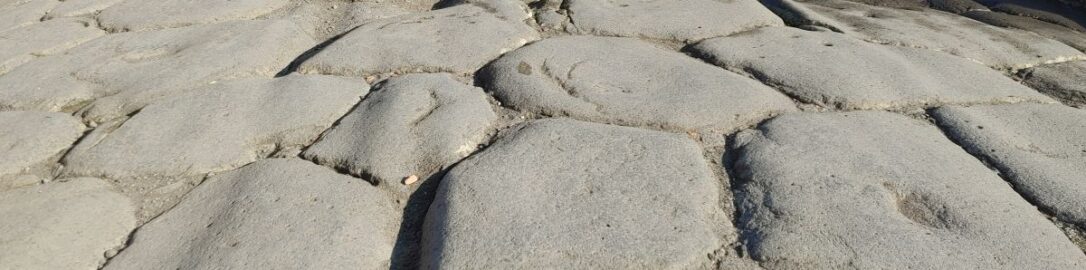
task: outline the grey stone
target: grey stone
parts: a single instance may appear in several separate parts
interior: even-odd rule
[[[7,0],[0,4],[0,31],[4,31],[29,25],[41,21],[48,11],[60,3],[55,0]]]
[[[1086,77],[1086,61],[1074,61],[1049,65],[1044,65],[1025,70],[1023,83],[1041,92],[1060,99],[1069,104],[1079,106],[1086,106],[1086,80],[1082,80]]]
[[[958,14],[966,12],[973,10],[986,10],[988,8],[972,0],[929,0],[929,3],[932,8],[944,11]]]
[[[698,145],[683,135],[559,119],[532,122],[457,165],[441,182],[424,224],[421,269],[540,268],[569,269],[676,269],[709,268],[707,256],[731,240],[722,237],[733,231],[718,202],[719,183],[710,170]]]
[[[303,63],[298,71],[305,73],[314,73],[359,76],[379,73],[421,71],[431,72],[470,73],[507,51],[539,38],[538,33],[523,21],[501,16],[477,5],[460,5],[443,9],[373,21],[354,29]]]
[[[219,83],[147,106],[127,121],[117,121],[100,126],[79,143],[64,159],[65,175],[94,176],[117,180],[120,189],[133,197],[141,198],[141,217],[150,217],[176,201],[176,195],[181,194],[205,174],[233,169],[267,156],[277,150],[299,148],[315,141],[320,134],[348,111],[368,91],[368,86],[359,79],[295,75],[276,79],[248,79]]]
[[[321,164],[327,164],[360,176],[368,176],[383,186],[398,190],[406,188],[398,182],[413,175],[423,179],[474,152],[489,136],[497,119],[482,89],[462,84],[447,74],[412,74],[387,80],[367,96],[357,108],[346,116],[317,142],[303,153],[305,157]]]
[[[932,114],[951,136],[971,152],[983,157],[1000,170],[1003,175],[1025,196],[1062,219],[1086,228],[1086,180],[1086,136],[1086,111],[1059,105],[1022,104],[1011,106],[946,107],[934,110]]]
[[[130,232],[137,227],[130,200],[111,190],[110,185],[101,179],[81,178],[0,193],[0,227],[0,269],[10,270],[57,269],[99,269],[106,260],[105,254],[115,251],[123,246]]]
[[[766,26],[784,26],[783,21],[755,0],[616,0],[570,0],[563,4],[567,10],[572,26],[566,28],[575,32],[612,36],[637,37],[691,42],[712,37],[724,36]]]
[[[695,45],[692,50],[706,56],[710,61],[729,69],[748,72],[789,94],[805,102],[842,109],[895,109],[915,107],[930,107],[942,104],[1005,103],[1024,101],[1055,102],[1049,98],[1038,93],[983,65],[965,59],[927,50],[868,43],[839,33],[806,31],[793,28],[775,27],[761,29],[727,37],[707,40]]]
[[[166,0],[147,1],[142,0],[126,0],[102,10],[97,17],[102,27],[115,31],[140,31],[179,27],[237,20],[250,20],[271,12],[286,5],[290,0],[242,0],[220,1]]]
[[[102,10],[125,0],[65,0],[59,3],[46,14],[46,18],[71,17],[92,15]]]
[[[829,25],[842,32],[875,43],[935,50],[974,60],[998,69],[1022,69],[1041,64],[1086,58],[1082,52],[1058,42],[1024,30],[1000,28],[953,14],[932,10],[917,11],[873,6],[837,0],[813,0],[795,5],[821,16],[819,24]]]
[[[547,115],[569,116],[583,120],[670,129],[711,129],[728,130],[750,124],[778,113],[795,109],[794,103],[785,96],[758,82],[710,65],[677,52],[669,51],[635,39],[626,38],[573,36],[546,39],[509,53],[485,67],[479,74],[485,89],[492,91],[499,100],[520,110]]]
[[[1030,31],[1041,35],[1064,43],[1079,50],[1086,51],[1086,33],[1077,31],[1058,25],[1027,17],[1011,15],[997,12],[985,11],[970,11],[963,14],[964,16],[996,26],[1014,28]]]
[[[58,159],[56,156],[76,142],[83,134],[84,126],[79,120],[69,115],[59,113],[24,111],[0,112],[0,149],[4,149],[0,154],[0,191],[29,183],[28,178],[17,176],[35,173],[32,168],[48,161]]]
[[[977,1],[988,6],[991,10],[1010,14],[1028,17],[1060,25],[1080,31],[1086,31],[1086,11],[1069,8],[1063,4],[1048,0],[979,0]]]
[[[0,77],[0,106],[0,110],[76,111],[82,108],[80,115],[90,122],[103,122],[127,115],[158,99],[188,91],[217,81],[238,78],[271,77],[284,68],[296,57],[316,43],[294,24],[288,21],[245,21],[170,29],[159,31],[113,34],[90,41],[69,50],[65,54],[43,57],[20,66]]]
[[[388,1],[375,2],[371,1],[361,2],[326,1],[292,1],[289,5],[265,16],[271,18],[290,20],[305,28],[317,40],[329,40],[361,24],[375,20],[398,16],[411,13],[410,11],[393,4]]]
[[[330,169],[295,159],[271,159],[257,162],[237,170],[215,176],[195,189],[176,207],[142,227],[133,236],[132,244],[108,263],[107,270],[132,269],[371,269],[387,268],[395,236],[398,217],[392,202],[377,189],[363,181],[336,173]]]
[[[820,113],[784,115],[764,123],[755,131],[740,133],[736,173],[744,180],[736,195],[740,216],[738,221],[751,255],[769,269],[1077,269],[1086,266],[1086,256],[1064,236],[1062,232],[1015,192],[997,175],[945,137],[939,130],[927,123],[886,112]]]
[[[74,19],[55,19],[6,31],[0,32],[0,48],[4,48],[0,53],[0,74],[4,74],[17,66],[33,60],[38,57],[59,53],[105,34],[105,32],[96,28],[86,21]]]
[[[871,5],[884,6],[884,7],[897,8],[916,10],[921,10],[929,7],[930,5],[929,0],[847,0],[849,1]]]

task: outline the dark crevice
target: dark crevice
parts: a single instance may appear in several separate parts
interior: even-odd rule
[[[304,52],[292,61],[285,67],[275,75],[276,78],[286,76],[298,70],[301,64],[313,57],[329,46],[354,30],[358,28],[358,26],[356,26],[343,33],[336,35],[331,38],[320,43]]]

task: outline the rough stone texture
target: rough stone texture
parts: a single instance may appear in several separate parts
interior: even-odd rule
[[[148,1],[144,0],[125,0],[101,11],[98,18],[102,26],[113,31],[141,31],[229,21],[253,19],[282,7],[287,4],[290,0],[241,0],[219,1],[165,0]]]
[[[533,122],[456,166],[441,182],[434,202],[431,206],[423,233],[422,269],[537,268],[574,269],[614,268],[619,269],[683,269],[707,266],[707,256],[726,242],[719,235],[732,229],[718,204],[718,182],[701,156],[701,149],[692,141],[680,135],[562,119]]]
[[[1000,28],[952,14],[932,10],[918,11],[873,6],[836,0],[814,0],[798,5],[822,16],[825,24],[851,35],[871,42],[908,47],[922,48],[940,51],[971,59],[999,69],[1019,69],[1045,63],[1064,61],[1071,59],[1086,59],[1086,55],[1075,49],[1059,42],[1042,37],[1036,34],[1020,30]]]
[[[1082,79],[1086,77],[1086,61],[1075,61],[1049,65],[1038,66],[1024,71],[1024,83],[1041,92],[1060,99],[1066,103],[1078,106],[1086,106],[1086,80]]]
[[[1049,0],[976,0],[979,2],[986,5],[992,10],[1009,14],[1029,17],[1060,25],[1080,31],[1086,31],[1086,11],[1076,9],[1072,9],[1062,4]]]
[[[293,1],[291,4],[265,16],[267,17],[284,19],[294,21],[305,29],[318,40],[329,40],[340,34],[344,33],[361,24],[375,20],[398,16],[411,13],[410,11],[386,1],[376,2],[308,1]]]
[[[105,269],[342,269],[386,269],[392,250],[398,216],[391,201],[377,189],[363,181],[336,173],[330,169],[295,159],[271,159],[257,162],[243,168],[214,177],[195,189],[176,207],[143,227],[133,235],[133,243],[109,263]]]
[[[59,3],[46,14],[46,18],[68,17],[85,16],[93,14],[125,0],[65,0]]]
[[[65,157],[65,175],[94,176],[117,180],[121,190],[136,197],[146,197],[142,203],[141,217],[151,216],[174,199],[173,190],[185,190],[184,186],[195,184],[184,181],[189,177],[200,177],[206,173],[230,170],[264,157],[278,150],[297,148],[311,143],[326,129],[349,110],[368,91],[368,86],[359,79],[295,75],[277,79],[249,79],[219,83],[148,106],[129,119],[105,124],[97,128]],[[165,196],[150,196],[150,192]]]
[[[500,101],[521,110],[548,115],[569,116],[584,120],[671,129],[734,129],[765,118],[780,112],[794,110],[794,104],[781,94],[760,83],[675,52],[669,51],[635,39],[604,37],[557,37],[538,42],[512,52],[495,61],[480,71],[484,88],[493,92]]]
[[[949,141],[935,128],[923,122],[884,112],[785,115],[765,123],[756,131],[740,135],[736,174],[745,180],[737,193],[740,226],[751,255],[769,269],[1078,269],[1086,266],[1086,257],[1052,224],[980,162]]]
[[[56,54],[95,38],[104,35],[104,31],[97,29],[85,20],[69,19],[55,19],[11,30],[0,32],[0,52],[0,74],[4,74],[13,68],[42,56]]]
[[[986,7],[972,0],[929,0],[930,6],[932,8],[940,10],[958,14],[966,12],[973,10],[986,10]]]
[[[396,189],[405,187],[397,182],[412,175],[425,179],[431,174],[473,153],[488,137],[497,119],[482,89],[465,85],[458,82],[449,74],[426,74],[422,75],[408,75],[387,80],[373,92],[353,111],[343,118],[337,126],[325,134],[319,141],[304,152],[303,156],[322,164],[328,164],[379,183],[383,186]]]
[[[1002,13],[986,11],[971,11],[963,14],[964,16],[996,26],[1015,28],[1031,31],[1041,35],[1064,43],[1079,50],[1086,51],[1086,33],[1077,31],[1058,25],[1042,21],[1027,17],[1011,15]]]
[[[996,167],[1023,195],[1062,219],[1086,228],[1086,175],[1086,118],[1086,111],[1058,105],[1023,104],[1014,106],[980,106],[964,108],[947,107],[934,110],[932,114],[951,136],[971,152],[983,157]]]
[[[564,4],[572,25],[566,28],[571,31],[610,36],[639,37],[690,42],[713,37],[724,36],[766,26],[783,26],[783,21],[755,0],[617,0],[571,0]]]
[[[373,21],[354,29],[303,63],[300,72],[345,75],[367,75],[376,73],[418,71],[462,73],[470,73],[507,51],[539,38],[538,33],[523,21],[498,15],[476,5],[467,4],[426,12]]]
[[[66,114],[58,113],[23,111],[11,111],[9,112],[0,112],[0,150],[0,181],[0,191],[15,187],[33,183],[25,183],[29,181],[37,182],[37,177],[16,177],[25,174],[34,174],[33,167],[52,159],[70,146],[83,135],[84,125],[77,119]]]
[[[316,43],[293,23],[286,21],[252,21],[207,25],[148,32],[115,34],[96,39],[71,49],[66,54],[44,57],[21,66],[0,77],[0,100],[0,110],[27,110],[72,111],[85,106],[81,115],[91,122],[102,122],[129,114],[164,96],[173,95],[220,80],[249,77],[271,77],[285,67],[299,54]]]
[[[745,71],[785,92],[806,102],[843,109],[889,109],[913,107],[929,107],[941,104],[1004,103],[1026,100],[1055,102],[1049,98],[1026,87],[983,65],[964,59],[928,50],[873,44],[832,32],[815,32],[783,28],[765,28],[729,37],[706,40],[693,46],[693,50],[708,57],[710,61],[733,70]]]
[[[40,21],[50,9],[54,8],[59,2],[55,0],[6,0],[0,4],[0,31],[5,31],[29,25]]]
[[[849,1],[871,5],[883,6],[886,7],[907,9],[916,10],[921,10],[930,6],[929,0],[847,0]]]
[[[79,178],[0,193],[0,227],[0,269],[85,269],[89,270],[98,269],[106,260],[104,255],[123,246],[129,234],[136,226],[133,209],[128,199],[112,190],[106,181],[90,178]]]

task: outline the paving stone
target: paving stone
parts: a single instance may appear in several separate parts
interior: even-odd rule
[[[305,29],[318,40],[329,40],[361,24],[372,21],[412,13],[408,10],[386,1],[375,2],[309,1],[293,1],[291,4],[265,16],[269,18],[292,20]]]
[[[850,35],[876,43],[936,50],[971,59],[998,69],[1021,69],[1044,63],[1064,61],[1072,59],[1086,59],[1086,55],[1075,49],[1059,42],[1022,30],[1001,28],[989,25],[964,17],[932,10],[918,11],[880,7],[835,0],[814,0],[798,5],[829,20],[821,23],[830,25]]]
[[[929,7],[930,5],[929,0],[848,0],[848,1],[866,4],[869,5],[874,5],[895,8],[899,8],[915,10],[921,10]]]
[[[572,23],[572,31],[598,35],[634,37],[683,41],[690,42],[713,37],[724,36],[766,26],[784,26],[783,21],[755,0],[731,0],[727,1],[707,0],[570,0],[563,4]]]
[[[0,77],[0,85],[8,86],[0,90],[0,110],[17,110],[74,111],[85,106],[80,115],[91,122],[102,122],[129,114],[156,100],[221,80],[251,77],[271,77],[288,65],[291,61],[316,43],[293,23],[286,21],[249,21],[207,25],[148,32],[114,34],[93,40],[69,50],[66,54],[44,57],[21,66]]]
[[[972,0],[928,0],[931,8],[958,14],[966,12],[973,10],[986,10],[986,7]]]
[[[328,164],[360,176],[364,176],[396,190],[407,188],[399,181],[413,175],[425,179],[433,173],[448,166],[472,153],[489,138],[488,133],[492,132],[497,119],[482,89],[462,84],[447,74],[414,74],[390,79],[384,82],[353,111],[346,116],[318,142],[306,150],[302,155],[321,164]]]
[[[1086,61],[1075,61],[1048,65],[1044,65],[1025,70],[1023,83],[1041,92],[1060,99],[1068,104],[1080,106],[1086,106],[1086,80],[1082,80],[1086,77]]]
[[[103,10],[97,17],[102,26],[113,31],[140,31],[179,27],[228,21],[253,19],[276,10],[288,4],[290,0],[242,0],[220,1],[166,0],[149,1],[140,0],[126,0]]]
[[[1045,0],[976,0],[987,6],[992,10],[1009,14],[1029,17],[1060,25],[1080,31],[1086,31],[1086,11],[1069,8],[1062,4],[1056,2]]]
[[[195,189],[175,208],[142,227],[134,234],[132,244],[113,259],[105,269],[319,269],[372,269],[387,268],[394,241],[398,216],[391,201],[377,189],[363,181],[336,173],[330,169],[297,159],[272,159],[260,161],[236,170],[213,177]]]
[[[106,33],[91,25],[87,21],[75,19],[55,19],[6,31],[0,33],[0,48],[4,48],[0,53],[0,74],[4,74],[13,68],[42,56],[59,53],[105,34]]]
[[[740,214],[739,223],[751,256],[768,269],[1074,269],[1086,267],[1086,257],[1051,223],[993,172],[949,140],[934,127],[924,122],[885,112],[846,113],[785,115],[766,122],[756,130],[739,135],[737,172],[746,182],[741,184],[736,195]]]
[[[793,102],[781,94],[754,80],[734,74],[679,53],[666,50],[638,40],[625,38],[572,36],[546,39],[509,53],[481,70],[480,77],[485,89],[491,90],[500,101],[521,110],[548,115],[569,116],[583,120],[674,129],[734,129],[760,120],[780,112],[794,110]]]
[[[219,83],[150,105],[126,121],[101,125],[71,151],[64,160],[66,175],[95,176],[117,180],[121,190],[135,197],[146,197],[142,203],[141,217],[152,216],[176,199],[171,191],[192,184],[187,178],[196,177],[195,182],[206,173],[230,170],[264,157],[277,150],[297,148],[310,144],[326,129],[347,112],[367,91],[368,87],[362,80],[322,76],[307,76],[295,75],[277,79],[248,79]],[[147,195],[165,193],[161,196]]]
[[[56,6],[59,2],[55,0],[6,0],[0,4],[0,31],[6,31],[39,22],[45,16],[46,12]]]
[[[421,269],[534,268],[579,269],[609,268],[622,269],[679,269],[708,268],[708,255],[728,241],[721,236],[733,230],[718,203],[719,183],[703,158],[700,147],[683,135],[551,118],[530,123],[456,166],[440,183],[435,200],[429,210],[423,234]]]
[[[129,234],[137,226],[130,200],[111,190],[110,185],[103,180],[90,178],[80,178],[0,193],[0,237],[0,269],[98,269],[106,260],[105,254],[123,247]]]
[[[92,15],[115,4],[122,2],[123,0],[66,0],[59,3],[46,14],[46,18],[71,17]]]
[[[782,27],[778,28],[766,28],[727,37],[707,40],[693,46],[692,50],[708,57],[709,61],[730,69],[746,71],[791,95],[806,102],[843,109],[892,109],[914,107],[929,107],[941,104],[1004,103],[1027,100],[1049,102],[1054,101],[983,65],[961,58],[929,50],[874,44],[833,32],[814,32]]]
[[[32,168],[55,157],[74,143],[83,135],[84,125],[77,119],[69,115],[59,113],[24,111],[0,112],[0,149],[4,149],[0,154],[0,191],[30,183],[22,183],[25,177],[16,177],[22,174],[33,174]]]
[[[348,33],[303,63],[298,71],[305,73],[316,73],[357,76],[388,72],[407,72],[412,71],[470,73],[507,51],[539,38],[538,33],[523,21],[506,18],[477,5],[459,5],[453,7],[379,20],[364,24]]]
[[[1086,184],[1083,180],[1086,175],[1086,136],[1086,111],[1059,105],[1023,104],[1008,106],[946,107],[934,110],[932,114],[951,136],[971,152],[983,157],[1000,170],[1005,177],[1026,197],[1065,220],[1086,228]]]
[[[1064,43],[1079,50],[1086,51],[1086,33],[1077,31],[1058,25],[1042,21],[1027,17],[1011,15],[997,12],[983,11],[972,11],[963,13],[963,15],[976,20],[1000,27],[1006,27],[1027,30]]]

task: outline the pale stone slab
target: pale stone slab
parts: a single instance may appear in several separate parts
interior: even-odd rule
[[[563,3],[572,25],[568,30],[589,34],[612,36],[637,37],[691,42],[713,37],[723,36],[767,26],[783,26],[784,22],[756,0],[593,0],[570,0]]]
[[[196,188],[176,207],[142,227],[134,234],[131,245],[113,259],[105,269],[109,270],[130,269],[379,269],[388,267],[399,217],[391,200],[374,187],[361,180],[338,174],[330,169],[297,159],[272,159],[261,161],[211,178]]]
[[[1049,65],[1044,65],[1025,70],[1024,75],[1023,83],[1035,89],[1051,96],[1056,97],[1070,104],[1080,106],[1086,106],[1086,72],[1086,61],[1074,61]]]
[[[83,16],[88,16],[105,9],[113,5],[126,0],[65,0],[59,3],[46,14],[46,18],[70,17]]]
[[[983,157],[999,169],[1004,176],[1025,196],[1062,219],[1086,228],[1086,157],[1086,111],[1059,105],[1022,104],[1005,106],[947,107],[934,110],[932,114],[950,135],[971,152]]]
[[[6,31],[0,32],[0,59],[0,74],[4,74],[15,67],[40,57],[59,53],[105,34],[105,32],[93,26],[88,21],[77,19],[55,19]]]
[[[148,1],[144,0],[126,0],[104,9],[97,17],[102,26],[113,31],[140,31],[189,26],[199,24],[215,23],[236,20],[251,20],[285,6],[290,0],[241,0],[219,1],[167,0]]]
[[[267,156],[278,150],[297,148],[310,144],[366,94],[368,87],[361,79],[294,75],[276,79],[247,79],[219,83],[150,105],[126,121],[106,124],[97,128],[64,158],[66,175],[95,176],[117,180],[122,191],[135,197],[147,196],[142,201],[141,217],[153,216],[154,212],[170,204],[176,194],[170,190],[184,191],[190,177],[197,181],[205,174],[233,169]]]
[[[805,102],[842,109],[895,109],[915,107],[931,107],[944,104],[1003,103],[1026,101],[1055,102],[1049,98],[981,64],[957,57],[929,50],[874,44],[837,33],[804,31],[794,28],[775,27],[761,29],[727,37],[707,40],[695,45],[692,49],[712,62],[732,70],[744,71]]]
[[[432,11],[406,15],[369,22],[354,29],[303,63],[298,71],[305,73],[313,73],[358,76],[380,73],[421,71],[430,72],[470,73],[507,51],[517,48],[528,42],[539,38],[538,33],[523,21],[502,16],[478,5],[465,4]]]
[[[29,25],[40,21],[48,11],[60,3],[55,0],[6,0],[0,4],[0,31],[5,31]]]
[[[627,38],[574,36],[552,38],[537,42],[507,54],[481,70],[479,76],[485,88],[493,92],[499,100],[518,109],[546,115],[565,116],[591,121],[672,129],[732,129],[758,121],[778,113],[795,109],[794,103],[783,95],[756,81],[705,63],[677,52],[669,51],[645,42]]]
[[[85,127],[77,118],[61,113],[25,111],[11,111],[7,112],[0,112],[0,149],[4,149],[0,153],[0,191],[25,184],[16,177],[21,174],[31,174],[32,167],[40,165],[40,163],[49,161],[76,142],[82,136]]]
[[[441,182],[424,224],[421,269],[541,268],[546,269],[685,269],[708,268],[708,256],[729,240],[721,237],[733,230],[719,205],[718,196],[719,182],[703,159],[700,147],[684,135],[582,122],[566,119],[548,119],[530,123],[456,166]]]
[[[66,54],[44,57],[22,65],[0,77],[0,110],[76,111],[82,108],[80,115],[90,122],[103,122],[129,114],[156,100],[188,91],[218,81],[236,78],[271,77],[287,66],[293,59],[316,43],[304,32],[290,21],[245,21],[170,29],[158,31],[114,34],[96,39],[71,49]]]
[[[751,255],[768,269],[1075,269],[1086,267],[1086,256],[1056,227],[993,172],[949,140],[936,128],[928,123],[885,112],[817,113],[784,115],[762,124],[757,130],[741,133],[738,137],[736,172],[745,182],[739,185],[736,197],[740,215],[738,221]]]
[[[472,153],[488,138],[497,120],[486,95],[481,88],[465,85],[456,81],[450,74],[413,74],[390,79],[382,83],[362,101],[358,107],[342,119],[337,126],[330,130],[316,143],[304,152],[303,156],[322,164],[330,165],[379,183],[383,186],[399,191],[406,188],[400,181],[412,175],[424,179]]]
[[[23,270],[79,269],[88,270],[98,269],[106,260],[106,253],[122,248],[130,232],[136,228],[136,220],[133,214],[133,207],[128,199],[112,190],[109,184],[103,180],[90,178],[78,178],[0,193],[0,261],[0,269]]]

